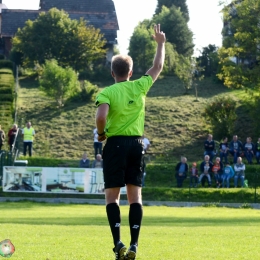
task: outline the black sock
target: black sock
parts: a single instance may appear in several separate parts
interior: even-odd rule
[[[131,240],[130,245],[134,244],[138,245],[138,241],[140,230],[143,213],[143,209],[141,204],[137,203],[134,203],[130,205],[129,216],[129,220],[130,230]]]
[[[106,210],[109,223],[115,246],[120,239],[120,228],[121,218],[119,205],[116,203],[111,203],[106,206]]]

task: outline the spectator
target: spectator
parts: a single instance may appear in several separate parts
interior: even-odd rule
[[[223,164],[220,159],[220,157],[216,157],[215,162],[212,168],[213,176],[215,180],[216,186],[218,188],[220,187],[222,178],[221,177],[223,170]]]
[[[220,157],[220,160],[223,164],[223,157],[224,159],[224,163],[227,163],[228,159],[228,152],[229,148],[228,139],[227,137],[224,137],[222,142],[220,143],[219,147],[220,155],[219,153]]]
[[[146,138],[143,134],[142,138],[143,144],[144,153],[148,153],[147,152],[150,147],[150,142],[148,138]],[[146,165],[145,158],[143,155],[143,166],[142,173],[143,171],[142,183],[142,187],[146,186],[145,185],[146,169]]]
[[[248,164],[252,164],[252,162],[254,155],[254,143],[253,145],[251,137],[247,137],[246,142],[244,145],[244,148],[245,156],[248,162]]]
[[[232,140],[229,145],[229,151],[230,153],[233,157],[233,162],[236,163],[237,161],[237,157],[239,157],[241,152],[243,148],[242,142],[239,139],[238,141],[238,136],[236,135],[234,135]]]
[[[23,142],[24,149],[23,151],[23,155],[26,156],[27,148],[28,146],[29,154],[30,158],[32,155],[33,140],[35,135],[35,131],[33,127],[31,126],[31,122],[27,122],[26,127],[22,130]]]
[[[12,128],[9,130],[8,135],[8,143],[10,147],[10,151],[11,151],[14,144],[16,134],[17,134],[18,129],[17,124],[14,124]]]
[[[207,155],[210,157],[210,161],[213,161],[213,159],[215,155],[215,143],[213,139],[213,135],[209,134],[208,133],[208,137],[207,139],[204,143],[204,150],[205,148],[204,156]]]
[[[199,178],[199,185],[201,182],[203,187],[204,187],[204,183],[205,185],[203,178],[205,177],[206,178],[208,182],[208,185],[210,188],[211,184],[211,178],[210,174],[212,170],[213,164],[210,160],[210,156],[209,155],[205,155],[204,157],[204,161],[200,164],[200,170],[201,174]],[[203,180],[203,183],[202,181]]]
[[[177,186],[178,188],[182,187],[183,183],[183,182],[187,176],[188,170],[187,158],[185,157],[181,157],[181,162],[178,163],[175,168],[176,173],[175,175],[177,182]]]
[[[229,188],[230,184],[230,180],[234,175],[234,171],[232,167],[231,167],[229,162],[228,161],[225,165],[225,167],[223,171],[222,178],[222,186],[224,189],[225,185],[225,181],[226,183],[226,187]]]
[[[3,131],[0,124],[0,150],[2,150],[2,147],[4,143],[5,138],[5,134],[4,129]]]
[[[103,162],[101,154],[97,154],[96,157],[97,158],[93,161],[92,165],[92,168],[103,168]]]
[[[144,152],[146,153],[150,147],[151,144],[150,143],[149,139],[147,138],[143,135],[142,138],[144,146]]]
[[[234,166],[235,173],[234,180],[234,185],[236,189],[238,182],[239,179],[241,182],[241,187],[244,187],[245,173],[245,165],[246,164],[242,163],[242,158],[240,157],[237,158],[237,162]]]
[[[190,187],[197,187],[198,181],[198,174],[197,163],[195,162],[193,162],[192,165],[190,172],[191,172],[190,179]]]
[[[260,164],[260,139],[259,137],[255,147],[255,152],[256,156],[257,164]]]
[[[97,154],[102,154],[102,142],[99,142],[98,139],[98,134],[97,129],[96,127],[93,131],[94,137],[94,149],[95,159]]]
[[[81,160],[80,159],[79,167],[82,168],[89,168],[90,164],[90,162],[88,158],[87,157],[87,153],[84,153]]]

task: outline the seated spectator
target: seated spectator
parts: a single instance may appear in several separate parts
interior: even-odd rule
[[[244,187],[245,173],[245,165],[246,164],[242,163],[242,158],[240,157],[238,157],[237,162],[234,166],[235,173],[234,180],[234,185],[236,189],[238,182],[239,179],[241,182],[241,187]]]
[[[87,153],[84,153],[81,160],[80,159],[79,167],[82,168],[89,168],[90,164],[90,162],[88,158],[87,157]]]
[[[228,152],[229,154],[228,150],[229,150],[228,138],[226,137],[222,139],[224,140],[220,143],[219,147],[220,155],[219,153],[220,157],[220,160],[223,164],[223,160],[224,158],[224,163],[227,163],[228,159]]]
[[[243,145],[241,141],[239,139],[238,141],[238,136],[236,135],[234,135],[232,140],[229,145],[229,151],[230,153],[233,157],[233,162],[236,163],[237,161],[237,157],[239,157],[240,156],[243,149]]]
[[[205,178],[208,182],[208,185],[210,188],[211,184],[211,178],[210,174],[212,170],[213,164],[210,160],[210,156],[209,155],[205,155],[204,157],[204,161],[200,164],[200,170],[201,174],[199,178],[199,184],[201,183],[204,188],[205,180],[204,182]]]
[[[196,162],[193,162],[192,165],[192,167],[190,171],[191,175],[190,176],[190,187],[197,187],[198,181],[198,171]]]
[[[222,176],[222,187],[224,188],[226,184],[227,189],[228,187],[229,189],[230,184],[230,180],[234,175],[234,171],[232,167],[231,167],[229,162],[228,161],[225,165]]]
[[[2,147],[4,143],[5,138],[5,134],[4,130],[1,129],[1,124],[0,126],[0,150],[2,150]]]
[[[247,137],[246,142],[244,145],[244,150],[245,156],[248,162],[248,164],[252,164],[252,162],[254,155],[254,143],[253,145],[251,137]]]
[[[204,152],[204,156],[207,155],[210,157],[210,161],[213,161],[213,159],[215,155],[215,143],[213,139],[213,135],[209,134],[208,133],[208,137],[207,139],[204,143],[204,147],[205,151]]]
[[[12,128],[8,131],[8,143],[10,147],[10,151],[11,151],[14,144],[16,134],[17,134],[18,129],[17,124],[14,124]]]
[[[216,157],[214,164],[212,168],[213,176],[215,180],[216,186],[218,188],[220,187],[222,179],[221,177],[223,170],[223,165],[220,159],[220,157]]]
[[[101,154],[97,154],[96,157],[97,158],[93,161],[92,165],[92,168],[103,168],[103,162]]]
[[[187,176],[188,170],[187,158],[185,157],[181,157],[181,162],[178,163],[175,168],[176,173],[175,175],[177,182],[177,187],[182,187],[183,183],[183,182]]]
[[[255,147],[255,154],[257,162],[257,164],[260,164],[260,139],[259,137]]]

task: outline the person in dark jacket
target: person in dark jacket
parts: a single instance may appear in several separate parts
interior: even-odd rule
[[[238,141],[238,136],[236,135],[234,135],[232,140],[229,145],[229,151],[230,153],[233,157],[233,162],[236,163],[237,163],[237,158],[240,156],[243,149],[243,145],[241,141],[239,139]]]
[[[204,160],[200,165],[200,171],[201,173],[199,179],[199,185],[201,182],[203,187],[205,183],[204,181],[204,177],[208,182],[208,185],[210,188],[211,184],[211,177],[210,175],[212,171],[213,164],[210,160],[210,159],[209,155],[205,155]]]
[[[245,156],[248,162],[248,164],[252,164],[252,159],[253,161],[255,147],[253,143],[252,144],[252,140],[251,137],[247,137],[246,142],[244,145],[244,150]]]
[[[215,152],[215,141],[213,139],[213,135],[209,134],[208,133],[208,137],[207,139],[204,143],[204,150],[205,148],[204,156],[207,155],[210,157],[210,161],[212,162],[215,155],[216,155]]]
[[[81,160],[80,159],[79,167],[82,168],[89,168],[90,166],[90,162],[88,158],[87,157],[87,153],[84,153]]]
[[[183,182],[186,178],[187,177],[188,169],[187,158],[185,157],[181,157],[181,162],[180,162],[176,165],[175,170],[176,171],[175,175],[177,182],[177,186],[178,188],[182,187],[183,183]]]
[[[17,133],[18,129],[17,124],[14,124],[12,128],[8,131],[8,142],[10,149],[11,152],[15,139],[15,137]]]

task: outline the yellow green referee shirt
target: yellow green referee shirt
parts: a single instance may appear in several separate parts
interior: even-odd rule
[[[149,75],[144,75],[140,79],[132,81],[125,81],[114,84],[106,88],[99,93],[96,99],[96,106],[103,104],[109,104],[109,109],[105,130],[107,137],[116,136],[142,136],[144,131],[145,103],[145,99],[146,95],[153,83],[153,78]]]

